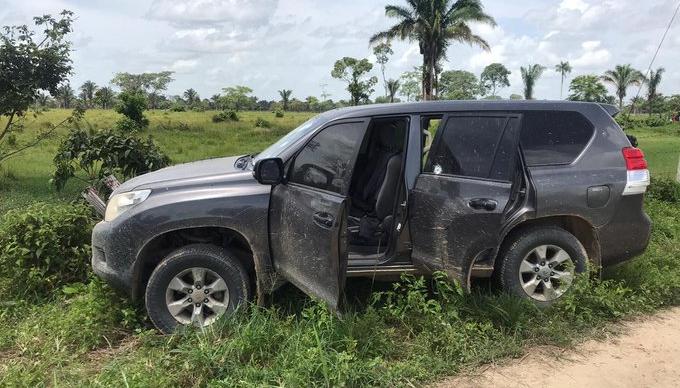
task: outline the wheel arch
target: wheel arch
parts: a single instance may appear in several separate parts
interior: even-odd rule
[[[573,215],[556,215],[526,220],[512,227],[503,237],[501,243],[494,260],[494,267],[496,271],[500,262],[499,257],[505,249],[506,244],[519,234],[529,229],[544,226],[556,226],[562,228],[576,237],[583,246],[588,256],[588,261],[597,268],[601,268],[601,248],[598,234],[594,226],[584,218]]]
[[[240,232],[232,228],[212,226],[194,226],[166,231],[156,235],[147,241],[138,252],[132,274],[133,281],[132,298],[137,301],[144,294],[144,290],[151,274],[156,267],[168,254],[177,249],[187,245],[199,243],[210,244],[229,249],[232,254],[241,262],[254,282],[256,278],[256,260],[251,242]]]

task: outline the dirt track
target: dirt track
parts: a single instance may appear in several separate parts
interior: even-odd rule
[[[448,379],[440,383],[438,387],[527,387],[531,386],[550,387],[680,387],[680,308],[675,308],[653,316],[623,324],[620,335],[614,336],[604,341],[588,341],[571,350],[562,352],[553,348],[542,348],[531,350],[522,358],[508,361],[502,364],[483,367],[474,374]]]

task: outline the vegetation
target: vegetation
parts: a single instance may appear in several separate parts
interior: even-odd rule
[[[649,76],[644,78],[644,82],[647,86],[647,94],[648,112],[651,117],[654,108],[654,104],[659,96],[657,90],[661,82],[662,77],[665,70],[664,68],[658,68],[656,71],[652,70],[650,71]]]
[[[602,78],[606,82],[612,85],[616,88],[616,94],[619,100],[619,108],[623,110],[623,101],[626,96],[628,87],[635,85],[639,85],[643,81],[644,77],[638,70],[633,69],[630,65],[626,64],[627,65],[616,65],[615,69],[606,71]]]
[[[449,100],[472,100],[483,94],[483,88],[475,75],[470,72],[461,70],[443,71],[439,84],[441,98]]]
[[[569,89],[571,93],[568,98],[569,100],[576,101],[585,101],[603,103],[607,103],[611,102],[611,99],[606,88],[600,80],[600,78],[594,75],[582,75],[574,78],[571,82]]]
[[[351,105],[358,105],[363,102],[368,102],[370,96],[374,90],[373,88],[377,82],[377,77],[374,76],[364,79],[365,75],[370,72],[373,66],[367,59],[358,59],[350,57],[344,57],[336,62],[331,73],[332,77],[345,81],[348,85],[346,90],[350,93],[351,99]]]
[[[446,52],[449,45],[454,41],[477,46],[487,51],[490,49],[488,43],[478,35],[474,34],[469,26],[471,22],[496,26],[493,18],[484,12],[483,6],[480,0],[453,1],[449,0],[409,0],[406,7],[395,5],[386,5],[385,10],[385,16],[399,20],[397,24],[382,32],[377,33],[370,39],[371,43],[387,40],[398,39],[418,42],[423,59],[422,68],[422,99],[427,100],[435,99],[436,95],[438,76],[441,61],[446,58]]]
[[[495,97],[498,89],[505,87],[509,87],[510,83],[508,77],[511,73],[502,63],[493,63],[487,66],[486,66],[481,75],[480,80],[484,89],[491,91],[491,96]]]
[[[545,70],[544,66],[538,64],[534,64],[526,67],[521,67],[521,74],[524,85],[524,99],[529,100],[533,99],[534,95],[534,88],[537,81],[542,75]]]
[[[563,95],[564,81],[567,75],[573,70],[572,67],[568,61],[561,61],[559,64],[555,65],[555,71],[559,73],[561,77],[560,92],[560,97],[561,99]]]
[[[603,281],[579,282],[571,296],[551,310],[540,311],[521,301],[497,293],[481,281],[469,295],[439,277],[431,281],[409,277],[394,285],[355,280],[348,285],[350,310],[341,320],[320,304],[310,300],[290,286],[282,288],[268,308],[253,307],[205,332],[191,330],[166,338],[152,331],[143,314],[92,276],[87,263],[90,217],[70,219],[83,207],[69,205],[85,183],[70,180],[59,194],[46,184],[52,167],[48,156],[54,155],[61,136],[69,134],[60,129],[57,136],[37,145],[38,152],[21,154],[7,163],[13,176],[0,176],[0,213],[12,208],[24,208],[1,219],[0,241],[19,240],[33,252],[34,241],[44,241],[35,233],[15,234],[14,226],[27,212],[33,216],[19,224],[48,232],[46,252],[84,266],[77,279],[60,278],[42,288],[49,295],[27,304],[15,296],[0,304],[0,355],[0,385],[240,385],[417,385],[474,365],[524,353],[524,347],[539,344],[568,345],[580,338],[606,330],[604,323],[680,303],[680,205],[677,185],[668,179],[654,181],[646,206],[655,223],[651,246],[644,256],[606,273]],[[147,112],[150,123],[140,134],[153,134],[159,146],[177,162],[257,152],[311,116],[307,113],[288,112],[278,120],[272,112],[240,112],[241,121],[213,123],[210,117],[217,112]],[[653,176],[674,176],[680,145],[680,126],[668,123],[664,127],[649,129],[640,118],[632,116],[637,126],[628,131],[638,137],[647,156]],[[89,111],[84,114],[83,124],[94,130],[111,127],[120,116],[112,111]],[[54,109],[41,116],[27,118],[25,137],[38,130],[46,119],[57,123],[71,113]],[[57,238],[71,235],[81,250],[60,252],[71,245]],[[264,132],[254,126],[258,118],[271,122],[271,127]],[[14,279],[14,273],[4,273],[0,285]],[[36,199],[47,203],[26,207]]]
[[[373,49],[373,53],[376,58],[376,62],[380,65],[380,67],[383,83],[385,90],[385,96],[390,96],[389,85],[385,73],[385,68],[386,64],[389,60],[390,56],[394,54],[389,41],[377,44]],[[390,97],[393,101],[394,96]]]

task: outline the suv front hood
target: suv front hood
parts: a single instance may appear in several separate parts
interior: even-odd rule
[[[202,160],[168,167],[133,178],[121,184],[114,192],[114,194],[142,189],[160,189],[180,186],[209,184],[213,181],[218,180],[222,181],[227,180],[253,180],[251,169],[247,168],[245,170],[234,166],[235,162],[243,156],[230,157]]]

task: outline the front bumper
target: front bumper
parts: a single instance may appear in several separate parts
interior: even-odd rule
[[[92,267],[94,272],[114,288],[134,298],[134,294],[133,259],[130,254],[130,245],[126,238],[116,231],[116,227],[111,223],[102,221],[95,225],[92,234]]]

